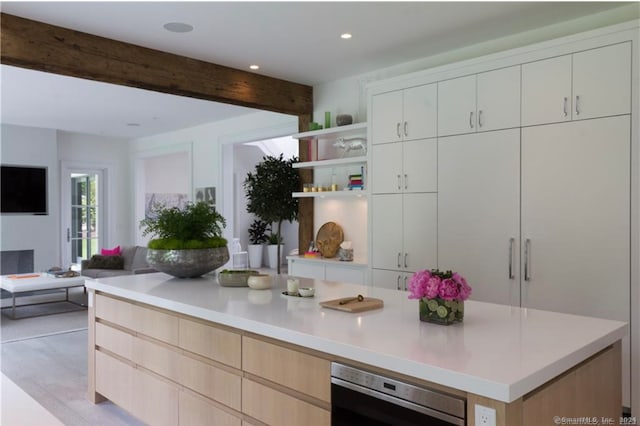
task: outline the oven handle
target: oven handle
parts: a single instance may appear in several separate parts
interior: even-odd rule
[[[403,407],[447,422],[453,425],[460,426],[465,426],[465,420],[410,402],[399,398],[348,382],[338,378],[332,377],[331,379],[331,383],[351,390],[360,393]]]

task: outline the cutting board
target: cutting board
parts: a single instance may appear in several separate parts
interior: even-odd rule
[[[384,304],[383,300],[369,297],[365,297],[364,300],[359,302],[354,300],[354,301],[341,305],[340,304],[341,301],[352,299],[352,296],[343,298],[325,301],[318,303],[323,307],[354,313],[377,309],[382,308]]]

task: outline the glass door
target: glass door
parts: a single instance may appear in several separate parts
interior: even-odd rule
[[[71,205],[71,211],[70,226],[68,229],[68,240],[70,243],[70,263],[79,263],[79,258],[88,259],[94,254],[99,253],[100,224],[101,220],[99,212],[99,185],[100,181],[98,173],[71,173],[70,185]]]

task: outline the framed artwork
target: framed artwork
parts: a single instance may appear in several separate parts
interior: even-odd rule
[[[195,195],[195,202],[203,201],[210,205],[214,207],[216,206],[216,187],[202,187],[196,188]]]
[[[154,211],[160,207],[176,207],[183,208],[188,201],[188,197],[186,193],[147,193],[145,196],[145,218],[153,217]]]

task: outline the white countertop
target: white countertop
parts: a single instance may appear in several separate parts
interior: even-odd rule
[[[406,292],[349,284],[300,279],[300,286],[315,286],[316,293],[314,298],[292,298],[281,294],[286,288],[286,275],[275,276],[273,289],[267,290],[220,287],[214,276],[192,279],[176,279],[162,273],[155,273],[85,281],[88,288],[218,323],[411,376],[505,402],[511,402],[620,339],[628,333],[628,326],[622,322],[470,301],[465,302],[464,323],[444,326],[419,321],[417,300],[408,300]],[[321,308],[318,302],[357,294],[384,299],[384,309],[355,314]]]
[[[300,261],[312,263],[317,263],[333,265],[337,265],[346,267],[361,268],[365,268],[369,265],[366,262],[366,258],[360,258],[356,256],[353,261],[340,261],[338,257],[331,258],[315,257],[306,257],[298,255],[290,255],[286,257],[287,260]]]

